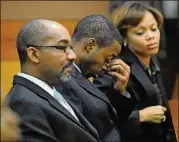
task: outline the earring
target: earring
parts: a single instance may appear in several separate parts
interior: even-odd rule
[[[125,39],[123,45],[125,48],[127,45],[127,43]]]

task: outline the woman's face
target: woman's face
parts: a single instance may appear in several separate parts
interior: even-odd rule
[[[160,37],[160,32],[158,28],[157,22],[153,15],[153,14],[148,11],[147,10],[144,16],[142,21],[136,26],[128,29],[126,34],[126,38],[125,38],[128,44],[128,47],[139,56],[144,57],[149,57],[154,55],[158,53]]]

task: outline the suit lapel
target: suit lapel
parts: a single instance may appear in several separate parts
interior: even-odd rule
[[[75,123],[79,126],[86,130],[84,126],[72,116],[70,112],[69,112],[54,98],[48,93],[40,87],[32,82],[22,77],[16,75],[14,76],[13,85],[18,84],[22,85],[29,89],[39,96],[41,98],[49,102],[50,105],[55,109],[60,112],[67,117],[67,118]]]
[[[75,106],[72,102],[71,105],[75,113],[79,119],[80,121],[90,133],[98,139],[99,138],[97,130],[92,126],[89,122],[79,111],[76,106]]]
[[[151,101],[149,102],[153,102],[154,104],[158,103],[155,101],[158,101],[154,98],[156,98],[157,94],[156,90],[153,85],[153,84],[139,64],[134,63],[133,65],[132,63],[131,69],[131,73],[140,83],[147,94]]]
[[[154,103],[149,105],[152,105],[158,103],[156,99],[157,92],[153,85],[153,84],[149,78],[140,64],[139,60],[137,58],[129,49],[125,49],[125,50],[122,54],[122,58],[126,63],[130,65],[131,70],[131,74],[136,78],[143,88],[147,94],[146,94],[148,99],[150,99],[150,101],[148,101]],[[144,95],[143,93],[142,95]],[[142,97],[143,99],[143,96]]]
[[[81,87],[91,93],[88,93],[108,103],[110,103],[108,99],[105,95],[106,94],[104,94],[86,78],[74,67],[73,66],[73,70],[71,75],[75,77],[76,79],[76,81]]]

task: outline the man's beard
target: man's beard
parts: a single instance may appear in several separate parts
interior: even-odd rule
[[[70,75],[68,76],[66,76],[66,75],[62,73],[60,76],[60,80],[63,82],[67,82],[71,77]]]
[[[70,62],[68,63],[64,66],[60,75],[60,79],[62,82],[66,82],[72,77],[70,75],[71,73],[73,62]]]

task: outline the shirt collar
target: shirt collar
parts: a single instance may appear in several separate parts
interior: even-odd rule
[[[77,70],[81,73],[81,71],[79,67],[73,62],[73,64]]]
[[[47,92],[52,96],[54,96],[54,90],[47,84],[41,80],[40,80],[37,78],[27,74],[23,73],[18,73],[17,75],[27,79],[32,82],[34,83],[43,89]]]
[[[160,69],[158,65],[154,62],[152,61],[154,60],[150,60],[150,64],[148,68],[147,66],[146,68],[146,65],[138,59],[141,65],[144,69],[144,70],[148,71],[149,68],[153,71],[152,72],[156,73],[161,71],[160,70]]]

